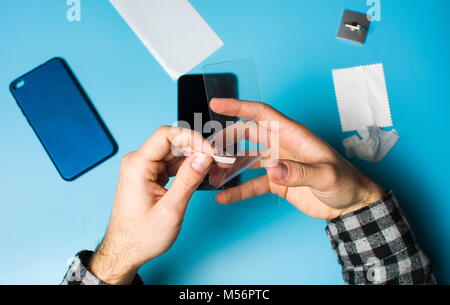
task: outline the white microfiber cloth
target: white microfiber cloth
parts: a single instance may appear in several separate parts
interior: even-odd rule
[[[353,136],[344,140],[343,144],[349,157],[357,156],[361,159],[371,162],[379,162],[391,149],[399,139],[398,133],[394,130],[388,131],[380,129],[380,127],[389,127],[393,126],[385,78],[384,69],[382,64],[376,64],[364,66],[333,70],[333,78],[341,124],[343,132],[353,131],[357,131],[360,136]]]
[[[365,128],[369,126],[388,127],[393,125],[391,115],[384,73],[383,64],[373,64],[375,65],[361,66],[350,68],[333,70],[333,77],[336,95],[342,128],[344,132],[357,130]]]
[[[158,61],[170,76],[175,80],[192,69],[222,46],[223,42],[190,3],[186,0],[110,0],[111,3],[125,20],[142,42]]]

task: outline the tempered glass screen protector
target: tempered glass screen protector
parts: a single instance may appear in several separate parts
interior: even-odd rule
[[[117,145],[110,133],[66,62],[60,58],[54,58],[15,80],[10,84],[10,90],[28,121],[63,179],[69,181],[73,180],[107,159],[117,152]]]
[[[243,121],[237,122],[239,118],[226,116],[212,111],[208,106],[215,132],[214,144],[219,153],[223,153],[223,156],[234,156],[236,160],[232,167],[220,170],[219,172],[210,182],[218,188],[229,179],[240,174],[252,165],[262,159],[261,151],[264,149],[257,141],[249,141],[245,138],[245,134],[253,134],[258,133],[257,125],[251,126]],[[249,58],[240,59],[205,65],[203,68],[203,75],[208,101],[209,104],[212,98],[231,98],[226,93],[223,83],[218,76],[226,75],[234,80],[236,84],[236,93],[234,98],[256,102],[256,105],[262,105],[256,66],[253,60]],[[257,106],[254,111],[264,109],[261,107]],[[216,122],[220,124],[213,124]]]
[[[269,192],[267,181],[264,177],[265,171],[262,164],[267,155],[273,147],[267,144],[271,143],[271,133],[266,122],[254,120],[258,117],[264,118],[264,114],[267,108],[262,102],[258,76],[255,62],[250,58],[239,59],[205,65],[203,69],[203,75],[209,106],[213,98],[227,98],[224,102],[229,103],[230,108],[236,108],[231,104],[238,102],[225,94],[223,83],[216,75],[226,75],[236,83],[236,99],[251,101],[252,110],[247,117],[241,116],[237,113],[236,117],[229,117],[215,112],[209,107],[211,119],[211,125],[215,131],[212,137],[212,142],[220,156],[231,157],[236,159],[232,165],[212,167],[210,171],[210,177],[209,182],[219,190],[223,184],[237,176],[240,176],[240,185],[229,192],[235,192],[236,197],[242,199],[254,191],[252,179],[259,179],[257,183],[262,183],[258,189],[264,189],[265,192]],[[266,195],[266,198],[252,199],[241,201],[232,205],[238,207],[279,207],[279,199],[271,195]]]

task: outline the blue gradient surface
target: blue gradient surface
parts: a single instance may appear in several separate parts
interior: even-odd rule
[[[19,283],[59,283],[67,268],[67,262],[79,249],[93,249],[101,239],[109,219],[121,155],[138,148],[157,127],[176,121],[176,85],[163,70],[106,0],[91,1],[82,0],[82,22],[67,22],[65,0],[1,0],[0,5],[0,216],[0,284]],[[450,284],[450,249],[449,146],[450,22],[448,15],[450,2],[446,0],[418,1],[382,1],[382,22],[373,22],[366,44],[361,46],[336,39],[337,28],[344,8],[365,12],[368,8],[365,0],[294,0],[211,1],[191,0],[193,4],[225,42],[225,46],[204,62],[209,63],[244,57],[253,57],[258,66],[264,100],[310,128],[342,152],[341,140],[348,135],[341,132],[331,76],[331,69],[380,62],[384,65],[395,127],[402,138],[385,160],[377,164],[354,161],[362,170],[396,193],[423,247],[432,260],[439,282]],[[283,200],[279,209],[235,209],[215,204],[211,192],[199,192],[193,196],[179,240],[169,252],[144,266],[140,272],[148,284],[342,284],[340,268],[325,234],[325,222],[308,218]],[[61,179],[8,91],[8,85],[12,80],[54,56],[61,56],[67,60],[120,146],[118,155],[76,181],[68,184]]]

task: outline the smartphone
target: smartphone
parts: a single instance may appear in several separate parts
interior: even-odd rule
[[[12,81],[9,88],[18,105],[62,178],[67,181],[74,180],[116,154],[118,147],[116,142],[72,71],[64,59],[56,57],[39,66],[31,71]]]
[[[178,83],[178,121],[183,121],[188,123],[194,131],[199,123],[195,124],[194,118],[196,113],[202,115],[202,120],[200,130],[204,138],[208,138],[212,134],[203,131],[204,124],[212,119],[209,107],[209,101],[205,87],[203,76],[202,74],[194,74],[190,75],[184,75],[179,78]],[[231,98],[237,98],[237,80],[235,76],[231,74],[218,74],[210,75],[207,77],[213,77],[215,89],[214,92],[219,92],[219,96],[214,97]],[[199,187],[198,190],[213,190],[218,189],[209,183],[209,177],[207,176]],[[236,121],[236,118],[216,114],[213,118],[225,126],[226,121]],[[239,175],[222,186],[222,188],[229,188],[239,184]]]

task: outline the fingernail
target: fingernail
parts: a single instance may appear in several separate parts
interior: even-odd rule
[[[191,165],[191,166],[193,169],[201,174],[202,174],[206,173],[209,167],[212,162],[212,158],[209,156],[204,154],[198,153],[196,153],[193,158]]]
[[[283,162],[279,162],[277,166],[270,168],[270,174],[271,178],[279,180],[283,180],[287,178],[288,176],[289,171],[288,166],[287,164]]]

